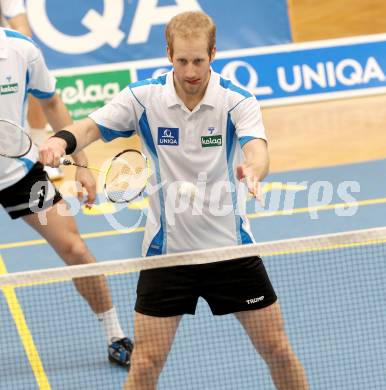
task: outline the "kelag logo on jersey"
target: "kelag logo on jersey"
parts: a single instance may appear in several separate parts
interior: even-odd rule
[[[172,128],[158,127],[158,145],[169,146],[175,146],[179,145],[179,128]]]
[[[222,135],[210,135],[208,136],[202,136],[201,139],[201,143],[202,147],[209,147],[218,146],[222,146]]]
[[[17,93],[19,89],[18,88],[18,83],[13,83],[11,84],[6,84],[0,85],[0,95],[10,94]]]

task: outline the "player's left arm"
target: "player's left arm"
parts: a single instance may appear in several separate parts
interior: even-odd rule
[[[235,125],[236,133],[244,155],[244,160],[236,169],[236,175],[239,180],[245,181],[249,191],[261,204],[263,204],[261,182],[268,173],[269,167],[269,157],[264,125],[259,104],[254,96],[250,95],[241,101],[236,106],[232,113],[232,119]]]
[[[247,186],[249,191],[257,200],[261,202],[263,201],[262,196],[261,181],[267,176],[269,169],[269,157],[267,143],[264,139],[255,138],[245,143],[242,149],[244,154],[244,162],[236,167],[236,173],[238,180],[245,180]]]

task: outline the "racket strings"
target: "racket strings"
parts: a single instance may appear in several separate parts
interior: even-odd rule
[[[112,161],[111,165],[107,172],[105,182],[105,191],[109,199],[115,202],[127,202],[135,198],[140,195],[146,186],[148,175],[147,163],[141,153],[134,151],[129,151],[124,153]]]

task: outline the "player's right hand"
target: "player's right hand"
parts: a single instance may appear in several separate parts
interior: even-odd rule
[[[43,165],[47,165],[53,167],[58,167],[60,164],[60,158],[65,156],[65,150],[67,146],[66,141],[60,138],[54,136],[47,139],[39,148],[39,160]]]

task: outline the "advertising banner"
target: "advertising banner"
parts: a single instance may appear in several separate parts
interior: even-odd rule
[[[78,120],[88,116],[92,112],[106,104],[110,100],[121,90],[131,82],[131,77],[130,70],[120,70],[101,72],[94,72],[83,74],[79,73],[71,75],[67,75],[57,76],[57,90],[69,110],[71,115],[74,120]]]
[[[375,94],[386,93],[386,34],[300,44],[279,45],[270,47],[219,52],[212,65],[214,69],[235,84],[252,92],[259,100],[262,106],[269,106]],[[58,79],[58,88],[65,102],[71,111],[75,119],[80,119],[109,100],[130,82],[155,77],[171,69],[170,64],[166,58],[115,64],[58,70],[54,72]]]
[[[26,0],[27,11],[35,40],[43,50],[49,69],[56,69],[157,58],[165,56],[165,44],[164,31],[166,23],[177,13],[190,10],[201,10],[212,16],[217,26],[217,46],[220,51],[271,45],[291,42],[291,38],[286,0],[242,0],[242,6],[232,0],[112,0]]]
[[[227,52],[220,52],[213,63],[213,68],[227,78],[231,79],[235,84],[244,88],[255,94],[262,103],[266,105],[293,103],[304,101],[328,99],[334,97],[341,97],[386,92],[386,34],[364,37],[322,41],[303,44],[294,44]],[[138,68],[136,78],[141,79],[157,76],[170,68],[167,61],[160,59],[158,67],[154,61],[153,66]]]

